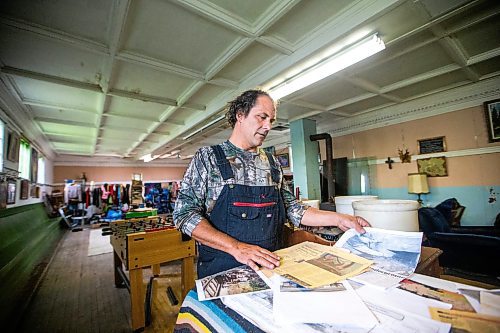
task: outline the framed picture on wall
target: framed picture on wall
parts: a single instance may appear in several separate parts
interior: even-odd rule
[[[418,140],[418,150],[419,154],[426,154],[446,151],[446,147],[445,138],[444,136],[439,136],[441,137],[437,137],[431,138]]]
[[[30,197],[32,198],[36,197],[36,188],[37,188],[36,184],[31,184],[30,187],[29,193],[30,191]]]
[[[16,198],[16,181],[14,180],[10,180],[7,184],[7,204],[15,204]]]
[[[29,181],[25,179],[24,179],[22,180],[21,181],[21,185],[20,198],[21,200],[25,200],[29,198]]]
[[[33,147],[31,150],[31,157],[30,164],[31,162],[30,169],[30,178],[31,182],[37,182],[38,170],[38,153]]]
[[[277,158],[279,162],[283,169],[284,168],[288,168],[290,167],[289,158],[289,154],[287,153],[283,154],[279,154],[278,153]]]
[[[428,177],[443,177],[449,175],[447,174],[446,157],[431,157],[433,158],[417,159],[418,173],[424,173],[428,175]]]
[[[6,157],[9,161],[17,163],[19,159],[20,139],[20,138],[17,134],[13,132],[9,132],[7,138],[7,152]]]
[[[500,141],[500,99],[495,100],[484,102],[485,116],[488,134],[488,139],[490,143]]]
[[[2,180],[1,182],[0,180],[0,209],[5,209],[7,205],[7,182]]]

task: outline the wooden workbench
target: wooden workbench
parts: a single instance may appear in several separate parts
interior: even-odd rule
[[[111,235],[111,243],[114,249],[115,285],[118,287],[125,284],[130,290],[132,329],[135,331],[142,331],[145,326],[145,294],[143,286],[143,269],[151,267],[154,275],[158,275],[160,271],[160,264],[176,260],[182,259],[181,272],[181,279],[182,299],[193,288],[195,279],[194,270],[195,240],[183,238],[182,234],[175,229],[166,229],[149,232],[140,232],[130,233],[116,232]],[[123,265],[129,272],[129,276],[128,281],[123,271]],[[126,223],[118,221],[112,223]]]

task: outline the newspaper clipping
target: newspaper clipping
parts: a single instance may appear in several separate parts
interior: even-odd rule
[[[372,261],[368,260],[356,255],[351,254],[344,250],[328,246],[310,242],[304,242],[299,244],[274,252],[280,256],[281,260],[280,266],[271,271],[265,270],[266,276],[270,276],[273,272],[295,282],[304,287],[311,288],[315,288],[337,282],[356,275],[364,271],[371,265]]]

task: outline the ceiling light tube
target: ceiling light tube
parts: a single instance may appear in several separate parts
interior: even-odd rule
[[[152,156],[151,154],[147,154],[143,156],[139,159],[141,159],[146,163],[147,163],[159,157],[159,155],[154,155]]]
[[[269,89],[270,96],[276,100],[281,98],[323,79],[352,65],[386,48],[384,43],[376,33],[364,38],[301,72],[295,76]]]
[[[182,138],[184,140],[186,140],[197,134],[212,125],[225,118],[225,115],[222,115],[211,121],[202,127],[187,135]]]

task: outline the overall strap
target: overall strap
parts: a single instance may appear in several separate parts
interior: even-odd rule
[[[271,167],[271,173],[272,179],[274,183],[279,184],[280,179],[280,175],[279,168],[276,164],[272,154],[266,151],[266,154],[269,161],[269,163]]]
[[[234,176],[232,169],[228,160],[227,159],[225,154],[220,145],[213,145],[215,146],[211,146],[216,158],[217,165],[221,173],[224,180],[227,180],[235,177]]]

